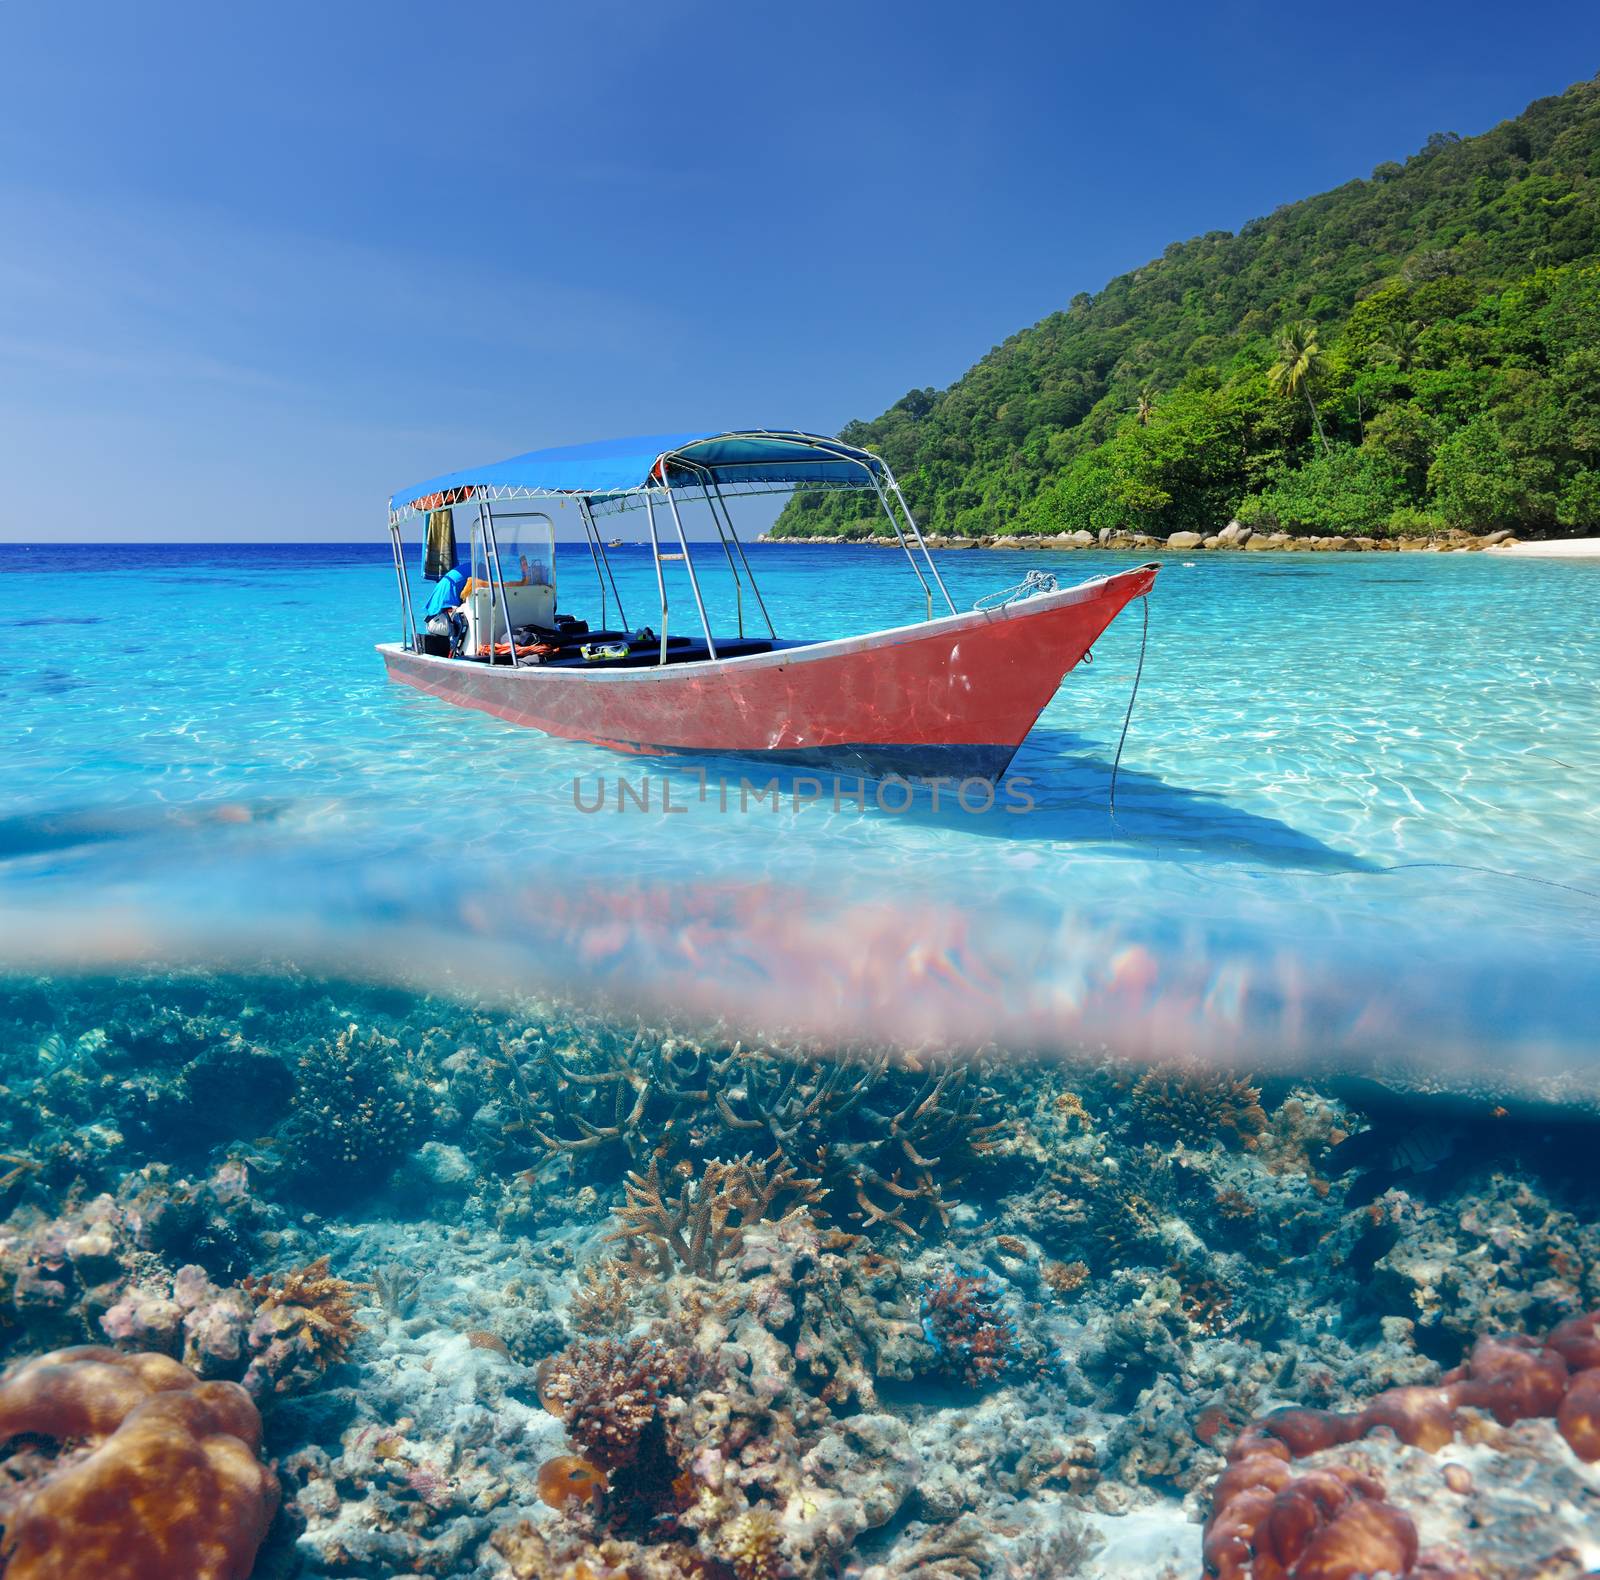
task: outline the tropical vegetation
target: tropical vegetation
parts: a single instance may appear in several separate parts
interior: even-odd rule
[[[1506,528],[1535,535],[1600,529],[1600,78],[1543,101],[1478,138],[1436,133],[1413,157],[1244,225],[1169,246],[1161,257],[1007,339],[946,390],[914,389],[876,420],[849,424],[841,437],[884,454],[921,522],[930,531],[965,536],[1112,530],[1215,532],[1233,516],[1258,527],[1350,535]],[[889,530],[857,494],[809,494],[792,501],[778,521],[780,535],[865,534]]]

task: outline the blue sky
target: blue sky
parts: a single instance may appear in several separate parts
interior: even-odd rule
[[[0,0],[7,120],[0,147],[0,534],[41,538],[357,538],[378,530],[389,491],[446,469],[540,445],[637,432],[773,423],[832,431],[922,385],[947,383],[1003,337],[1188,235],[1241,222],[1414,151],[1435,129],[1473,134],[1600,69],[1600,5],[1527,0],[1514,13],[1472,1],[1311,8],[1235,0],[1206,4],[656,4],[208,4]]]

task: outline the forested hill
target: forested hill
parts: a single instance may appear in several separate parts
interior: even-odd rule
[[[850,424],[841,436],[887,457],[925,528],[961,536],[1125,527],[1158,534],[1216,530],[1232,516],[1293,531],[1361,533],[1509,527],[1526,532],[1600,531],[1600,78],[1531,105],[1521,116],[1471,140],[1438,133],[1412,157],[1242,227],[1169,246],[1162,257],[1009,338],[946,390],[913,390],[877,420]],[[790,502],[775,530],[805,535],[888,530],[871,495],[813,493]]]

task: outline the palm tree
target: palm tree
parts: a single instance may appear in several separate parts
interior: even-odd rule
[[[1147,384],[1141,387],[1138,393],[1136,404],[1133,410],[1141,426],[1148,426],[1155,410],[1156,395],[1153,387]]]
[[[1288,324],[1280,335],[1278,351],[1279,359],[1269,371],[1269,379],[1275,392],[1284,397],[1304,394],[1320,444],[1326,451],[1326,440],[1312,393],[1312,387],[1323,371],[1324,360],[1315,323],[1303,320]]]
[[[1374,345],[1374,352],[1385,361],[1394,363],[1402,372],[1409,369],[1416,354],[1421,325],[1417,323],[1393,325]]]

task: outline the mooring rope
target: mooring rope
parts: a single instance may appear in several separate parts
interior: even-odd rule
[[[1058,578],[1052,573],[1039,570],[1029,570],[1021,583],[983,596],[974,602],[972,608],[976,610],[1004,608],[1012,602],[1041,593],[1055,592],[1058,588]]]
[[[1116,791],[1120,764],[1142,675],[1148,636],[1148,595],[1142,595],[1140,599],[1143,617],[1140,651],[1134,679],[1111,771],[1109,801],[1109,812],[1112,822],[1121,828],[1116,812]]]

